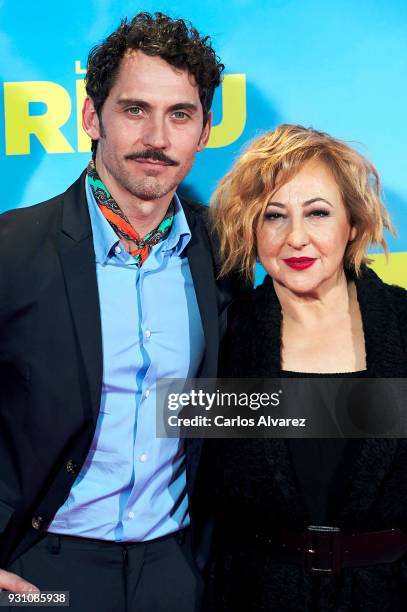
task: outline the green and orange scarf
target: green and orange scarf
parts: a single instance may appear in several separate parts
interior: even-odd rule
[[[88,163],[87,171],[88,181],[97,204],[102,213],[113,229],[118,236],[134,243],[134,247],[129,253],[135,260],[137,265],[141,266],[147,258],[153,246],[164,240],[168,236],[171,229],[174,217],[174,205],[172,201],[166,214],[158,227],[142,237],[141,237],[132,226],[127,218],[102,181],[97,172],[93,160]]]

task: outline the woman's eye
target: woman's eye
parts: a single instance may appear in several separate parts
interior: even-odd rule
[[[266,220],[278,220],[284,218],[284,215],[280,214],[282,213],[274,212],[266,212],[264,216]]]
[[[330,215],[329,211],[322,209],[316,209],[318,210],[311,211],[308,216],[315,217],[325,217]]]

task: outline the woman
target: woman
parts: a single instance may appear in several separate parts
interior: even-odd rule
[[[292,125],[283,125],[254,141],[223,180],[214,195],[213,220],[221,242],[222,274],[237,268],[252,278],[257,257],[268,273],[262,285],[234,303],[228,313],[229,326],[222,357],[223,377],[407,377],[407,291],[383,283],[367,265],[366,250],[375,242],[387,249],[382,232],[394,229],[380,197],[379,178],[373,165],[348,145],[321,132]],[[396,612],[407,608],[407,441],[383,439],[226,440],[206,445],[206,458],[216,479],[214,503],[217,513],[208,597],[209,610],[341,612]]]

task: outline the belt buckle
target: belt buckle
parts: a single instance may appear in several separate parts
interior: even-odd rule
[[[341,556],[340,535],[341,531],[339,527],[309,525],[305,534],[304,561],[304,571],[306,575],[339,575],[341,568]]]

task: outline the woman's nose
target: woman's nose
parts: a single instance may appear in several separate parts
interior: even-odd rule
[[[295,249],[299,249],[305,247],[309,242],[309,236],[303,221],[297,221],[291,222],[287,238],[287,244]]]

